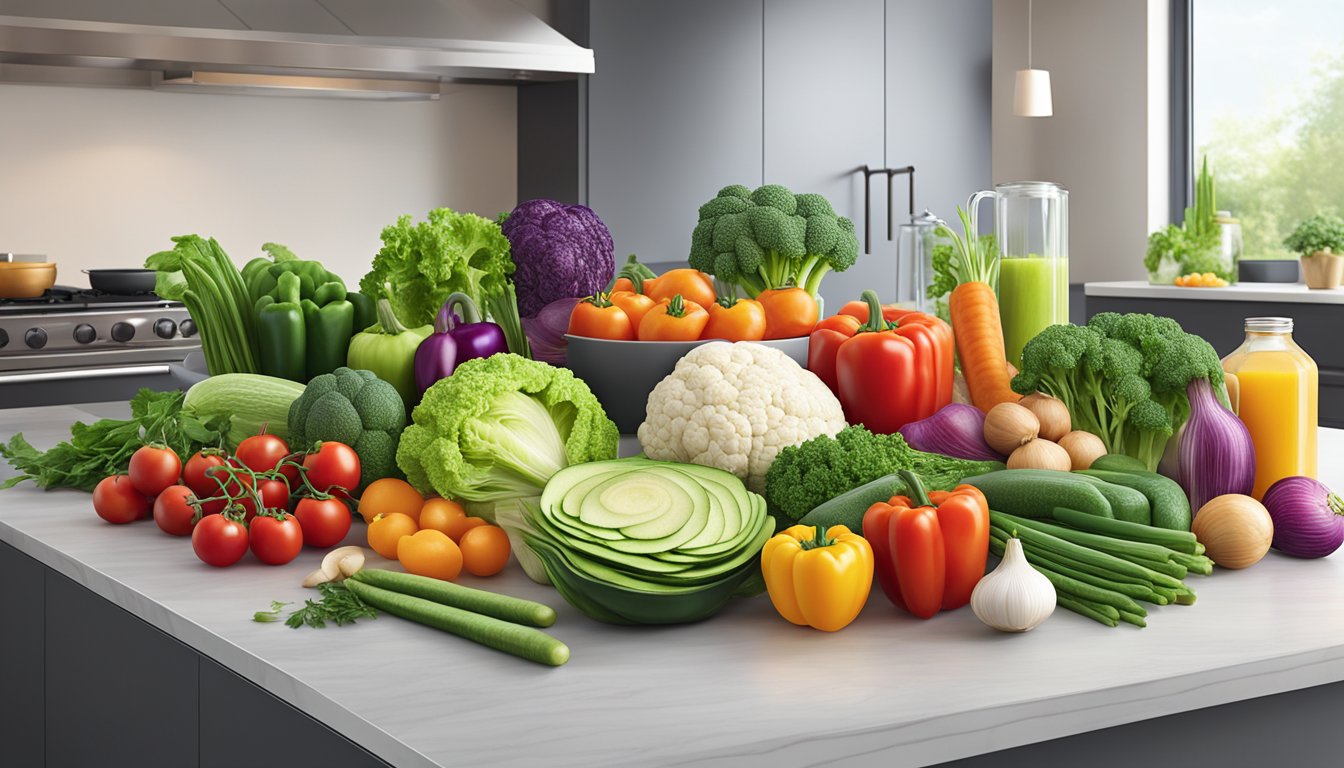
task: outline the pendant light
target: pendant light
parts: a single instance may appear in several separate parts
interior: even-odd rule
[[[1048,117],[1053,115],[1051,86],[1049,71],[1032,68],[1032,0],[1028,0],[1028,68],[1016,71],[1013,106],[1013,115],[1027,117]]]

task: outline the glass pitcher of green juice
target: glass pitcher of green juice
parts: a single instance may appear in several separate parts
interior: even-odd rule
[[[985,199],[993,198],[995,221],[994,232],[1000,256],[997,292],[1007,360],[1020,368],[1022,350],[1027,341],[1049,325],[1068,323],[1068,192],[1057,183],[1026,181],[1000,184],[993,189],[975,193],[969,202],[973,227],[977,225],[979,205]]]

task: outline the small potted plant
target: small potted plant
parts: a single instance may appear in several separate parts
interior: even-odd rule
[[[1302,221],[1284,241],[1284,245],[1301,256],[1302,269],[1308,289],[1330,289],[1338,287],[1344,277],[1344,221],[1332,214],[1317,214]]]

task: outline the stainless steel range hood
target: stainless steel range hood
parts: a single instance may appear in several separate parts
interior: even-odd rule
[[[179,88],[231,93],[244,92],[401,99],[437,97],[437,84],[444,81],[488,82],[568,79],[595,70],[592,51],[577,45],[509,0],[0,0],[0,82]]]

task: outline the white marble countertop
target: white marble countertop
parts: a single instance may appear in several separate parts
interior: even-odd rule
[[[389,616],[349,627],[296,630],[249,620],[273,599],[299,601],[313,594],[298,585],[319,557],[309,552],[287,566],[267,567],[249,558],[229,569],[213,569],[196,560],[187,541],[165,536],[150,522],[111,527],[94,516],[88,494],[71,491],[42,492],[26,486],[0,492],[0,539],[206,654],[399,767],[502,764],[607,766],[627,764],[924,765],[1187,710],[1344,680],[1344,555],[1303,562],[1272,553],[1253,569],[1190,579],[1200,598],[1195,606],[1150,608],[1149,627],[1108,629],[1063,610],[1027,635],[998,635],[964,609],[921,622],[895,610],[876,590],[859,621],[835,635],[794,627],[776,616],[766,597],[737,602],[705,624],[664,628],[620,628],[595,623],[569,608],[551,589],[531,584],[518,569],[470,583],[547,602],[560,611],[553,633],[573,649],[568,666],[546,669]],[[0,440],[21,429],[41,448],[64,436],[72,420],[89,418],[87,406],[0,410]],[[1344,431],[1321,430],[1325,482],[1344,488]]]
[[[1344,288],[1328,289],[1309,289],[1303,283],[1259,283],[1243,282],[1219,288],[1201,288],[1166,285],[1152,285],[1145,281],[1129,281],[1093,282],[1084,283],[1085,296],[1164,299],[1191,299],[1235,301],[1301,303],[1344,304]]]

